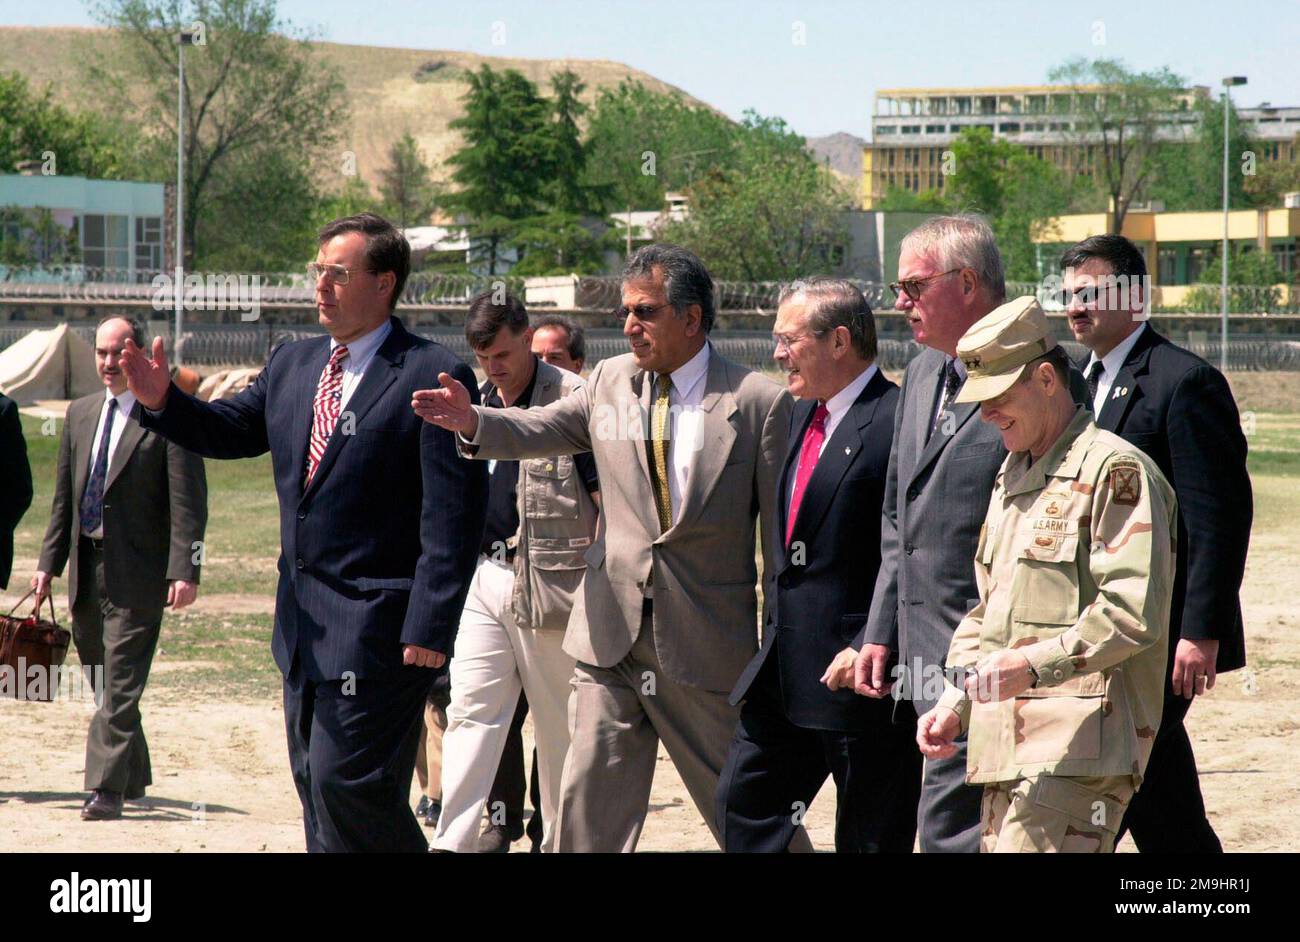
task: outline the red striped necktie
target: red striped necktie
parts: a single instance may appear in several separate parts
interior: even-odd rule
[[[313,420],[309,442],[308,457],[304,488],[309,485],[318,467],[341,411],[343,368],[342,362],[348,355],[348,348],[340,343],[333,351],[327,364],[320,377],[313,404]]]

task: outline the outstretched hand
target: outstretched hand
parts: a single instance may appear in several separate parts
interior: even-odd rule
[[[460,433],[467,438],[473,438],[478,429],[478,417],[473,407],[469,392],[464,385],[444,371],[437,376],[442,388],[414,391],[412,398],[412,409],[424,420],[447,430]]]
[[[155,411],[160,409],[165,405],[171,382],[170,370],[165,355],[162,337],[155,337],[152,346],[152,357],[147,356],[144,350],[136,345],[131,338],[126,339],[120,359],[120,365],[126,378],[130,390],[145,408]]]

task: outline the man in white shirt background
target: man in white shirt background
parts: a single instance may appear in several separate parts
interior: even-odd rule
[[[207,513],[207,486],[202,458],[141,427],[131,416],[135,403],[119,361],[127,338],[143,345],[144,331],[138,323],[116,315],[102,319],[95,336],[96,367],[106,389],[70,403],[60,444],[51,516],[33,584],[39,602],[50,592],[51,583],[69,561],[69,598],[74,646],[100,701],[89,728],[84,785],[91,792],[82,810],[83,821],[121,818],[124,799],[140,799],[152,781],[150,760],[139,707],[160,632],[164,607],[182,608],[195,600]]]

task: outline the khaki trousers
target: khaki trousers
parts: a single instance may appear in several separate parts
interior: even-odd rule
[[[443,744],[442,811],[432,845],[438,849],[464,853],[476,851],[485,804],[496,775],[522,688],[528,700],[534,725],[544,831],[542,851],[552,851],[562,768],[569,743],[566,711],[574,659],[562,651],[563,631],[522,629],[515,623],[511,603],[515,576],[510,566],[485,558],[478,566],[467,597],[450,666],[451,695]],[[488,809],[499,813],[504,824],[504,809]]]
[[[421,792],[431,800],[438,801],[441,797],[443,738],[447,723],[445,708],[434,701],[432,696],[426,702],[417,752],[416,767],[416,774]]]
[[[716,792],[741,710],[728,704],[728,695],[673,682],[662,669],[655,650],[652,618],[646,614],[631,652],[618,664],[607,669],[579,662],[574,670],[569,707],[570,746],[562,781],[557,849],[562,852],[630,852],[635,850],[647,812],[660,740],[665,747],[698,810],[721,848],[716,818]],[[812,850],[806,831],[801,826],[791,842],[791,851]]]
[[[1038,852],[1111,853],[1124,811],[1135,792],[1131,777],[1070,777],[1042,775],[1012,781],[985,784],[982,803],[981,853],[1033,853]]]

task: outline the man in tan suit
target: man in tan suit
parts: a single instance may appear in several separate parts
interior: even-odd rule
[[[760,516],[765,579],[773,572],[777,486],[793,403],[776,383],[722,358],[706,340],[715,318],[711,275],[696,256],[674,245],[649,245],[632,254],[623,273],[621,316],[632,353],[598,363],[584,388],[543,408],[484,410],[472,407],[468,391],[446,376],[442,389],[416,392],[412,405],[426,420],[458,432],[480,458],[527,458],[592,451],[601,483],[602,517],[596,540],[586,554],[587,572],[568,623],[563,649],[577,659],[569,706],[571,745],[562,776],[558,851],[633,851],[646,814],[660,739],[716,840],[714,794],[739,711],[727,702],[728,692],[758,647],[754,521]],[[802,830],[795,841],[808,845]]]

